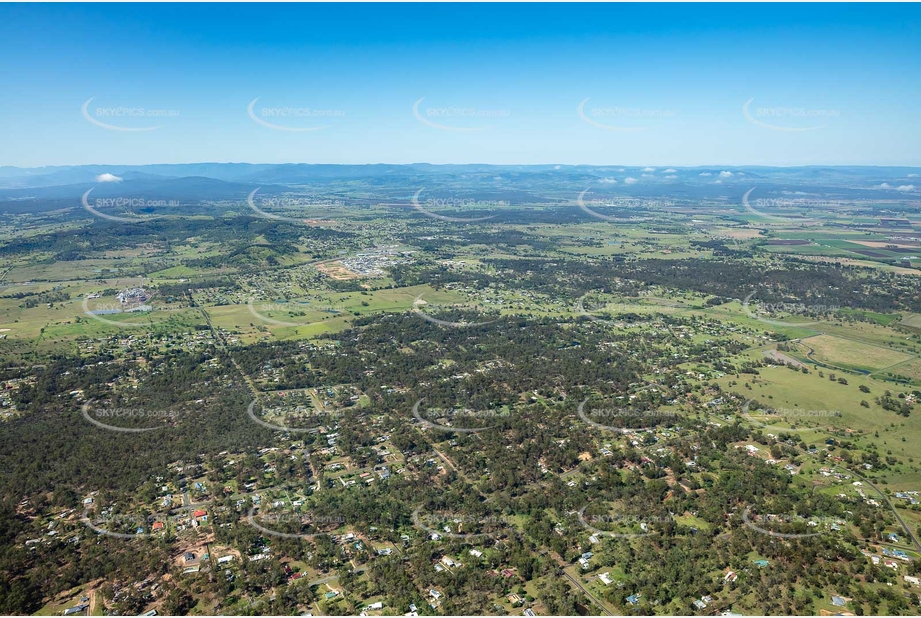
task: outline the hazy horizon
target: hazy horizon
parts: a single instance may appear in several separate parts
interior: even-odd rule
[[[692,165],[681,165],[665,163],[567,163],[550,162],[536,163],[513,163],[457,162],[433,163],[425,161],[417,161],[405,163],[392,163],[380,161],[357,163],[302,162],[296,161],[273,162],[257,161],[233,161],[201,160],[185,162],[116,163],[112,162],[104,163],[93,162],[74,164],[65,163],[50,165],[24,166],[14,165],[0,165],[0,169],[8,168],[26,170],[52,168],[98,167],[114,166],[133,167],[166,166],[221,165],[279,166],[288,165],[331,166],[425,166],[440,167],[463,166],[512,167],[553,167],[561,168],[578,167],[599,168],[622,167],[626,169],[640,169],[649,167],[682,169],[727,168],[743,169],[750,168],[782,169],[787,168],[898,168],[916,169],[921,168],[921,163],[915,165],[905,164],[852,164],[846,163],[830,164],[784,165],[737,164],[721,162]]]

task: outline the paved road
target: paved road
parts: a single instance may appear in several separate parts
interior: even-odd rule
[[[226,344],[211,322],[210,316],[205,308],[195,303],[192,293],[188,291],[188,296],[191,306],[197,308],[200,312],[205,320],[207,325],[218,348],[228,356],[231,362],[240,374],[245,383],[252,393],[255,398],[259,398],[260,393],[252,379],[242,368],[231,353],[227,349]]]
[[[613,615],[606,609],[605,605],[583,586],[578,580],[563,569],[564,576],[574,585],[578,588],[592,601],[601,609],[603,615]]]
[[[554,552],[545,550],[539,552],[543,556],[552,558],[558,565],[566,579],[573,585],[584,593],[588,599],[598,606],[602,613],[601,615],[615,615],[608,609],[606,605],[585,588],[578,579],[569,574],[565,569],[569,566],[563,558]]]
[[[911,540],[917,551],[921,554],[921,544],[910,528],[904,521],[887,495],[867,478],[855,471],[844,468],[842,468],[861,479],[876,491],[891,509],[895,517]]]
[[[182,490],[183,508],[197,508],[209,505],[212,501],[212,499],[209,499],[202,502],[192,502],[189,496],[188,490]]]
[[[600,608],[604,615],[612,615],[601,601],[600,601],[593,595],[575,578],[574,578],[565,571],[565,567],[568,566],[560,557],[557,562],[567,579],[580,590],[594,603]],[[456,467],[454,463],[447,456],[437,449],[433,447],[434,452],[453,470],[488,502],[492,497],[488,497],[481,493],[477,487],[467,479],[466,475]]]
[[[913,532],[898,513],[897,509],[886,494],[870,480],[857,471],[850,469],[838,464],[833,465],[859,478],[877,492],[880,497],[884,500],[891,510],[896,519],[911,540],[916,550],[921,554],[921,544]],[[805,455],[811,455],[808,451],[802,450]]]

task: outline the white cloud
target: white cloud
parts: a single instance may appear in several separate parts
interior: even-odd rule
[[[663,171],[666,174],[672,174],[676,173],[677,170],[670,168]]]
[[[881,183],[881,184],[874,187],[872,188],[883,189],[889,189],[893,188],[892,186],[887,183]]]
[[[626,183],[624,184],[634,184],[638,182],[638,179],[631,177],[627,177],[624,182]]]
[[[707,177],[712,175],[711,173],[707,172],[703,172],[698,175],[702,177]]]
[[[918,174],[914,173],[906,175],[909,178],[913,178],[918,177]]]
[[[647,167],[643,169],[643,172],[650,173],[657,171],[654,169],[656,168],[649,167]]]
[[[123,178],[114,175],[109,173],[102,173],[104,174],[97,175],[95,179],[98,182],[119,182],[123,180]]]
[[[646,173],[640,175],[645,178],[650,178],[654,177],[654,174]]]
[[[554,165],[554,170],[560,170],[562,166],[560,165],[556,165],[555,167]]]
[[[901,185],[895,188],[898,191],[906,192],[910,192],[915,191],[915,186],[913,185]]]
[[[677,177],[677,175],[667,175],[663,178],[668,179],[676,179]]]
[[[733,173],[730,171],[721,171],[719,175],[722,178],[728,178],[733,176]]]
[[[722,180],[717,180],[712,184],[723,184]]]
[[[617,184],[618,181],[614,178],[607,177],[603,178],[602,178],[600,182],[604,184]]]

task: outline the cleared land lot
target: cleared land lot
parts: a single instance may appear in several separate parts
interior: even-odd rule
[[[812,350],[807,357],[822,363],[827,363],[844,368],[862,371],[874,371],[913,359],[913,356],[898,351],[828,335],[818,335],[801,340],[802,344]]]
[[[921,380],[921,359],[916,358],[903,364],[898,365],[887,369],[884,373],[891,373],[909,378],[914,381],[918,381]]]
[[[312,337],[346,328],[354,317],[384,312],[402,312],[411,310],[420,294],[433,311],[441,307],[464,302],[466,298],[453,292],[437,291],[427,285],[378,290],[364,293],[359,292],[325,293],[309,302],[287,302],[277,303],[266,300],[255,301],[250,304],[209,306],[204,307],[215,327],[239,333],[244,341],[264,338],[264,334],[256,335],[257,330],[267,331],[279,338],[295,338]]]
[[[905,315],[901,321],[902,324],[910,327],[917,328],[921,329],[921,314],[914,313]]]
[[[895,468],[885,476],[892,482],[915,483],[921,476],[921,465],[908,459],[917,456],[917,445],[921,435],[921,415],[913,414],[906,418],[884,409],[874,401],[887,389],[894,394],[911,392],[909,388],[884,383],[870,377],[849,375],[847,385],[829,380],[828,370],[822,378],[817,371],[811,370],[808,374],[781,367],[760,369],[759,375],[748,381],[751,390],[742,385],[728,386],[735,378],[728,375],[716,380],[723,388],[759,402],[766,407],[802,411],[826,411],[840,413],[833,415],[792,414],[784,421],[782,415],[771,421],[772,431],[777,434],[779,427],[796,426],[806,443],[821,446],[829,435],[854,440],[856,445],[865,447],[869,443],[875,444],[877,449],[907,460],[906,464]],[[862,385],[870,389],[870,393],[863,393],[858,389]],[[869,408],[860,405],[862,399],[868,402]]]

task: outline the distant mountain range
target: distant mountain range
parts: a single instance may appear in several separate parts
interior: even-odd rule
[[[680,199],[724,199],[736,202],[747,189],[758,186],[760,195],[820,195],[842,199],[872,199],[916,202],[921,199],[921,168],[848,166],[769,167],[747,166],[668,167],[540,165],[501,166],[493,165],[372,164],[366,165],[205,163],[185,164],[60,166],[36,168],[0,167],[0,212],[27,212],[79,206],[79,199],[90,189],[94,198],[116,197],[196,203],[207,200],[245,202],[246,196],[257,187],[262,197],[284,193],[334,194],[344,197],[360,195],[369,200],[406,201],[422,188],[430,196],[437,191],[455,196],[478,195],[510,196],[511,201],[564,200],[587,188],[595,195],[646,196],[670,196]]]

